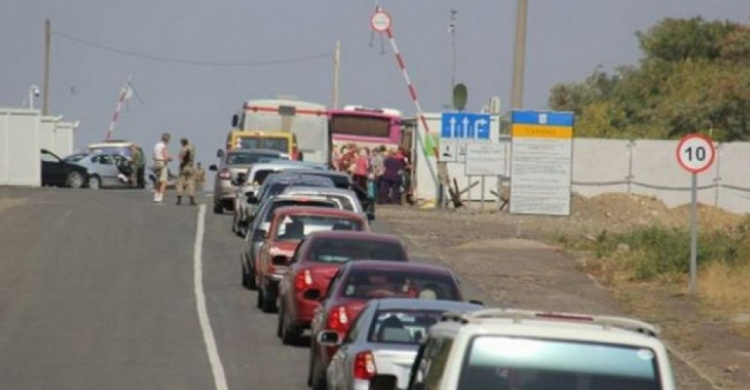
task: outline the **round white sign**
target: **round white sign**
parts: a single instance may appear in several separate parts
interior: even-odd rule
[[[688,134],[683,137],[678,144],[676,152],[676,156],[679,164],[686,170],[692,173],[699,173],[708,169],[714,163],[716,152],[713,142],[709,137],[699,134]]]
[[[371,21],[371,26],[375,31],[380,32],[384,32],[390,29],[391,25],[391,19],[388,13],[382,11],[378,11],[373,14]]]

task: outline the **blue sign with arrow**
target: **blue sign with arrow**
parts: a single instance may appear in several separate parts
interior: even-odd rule
[[[459,113],[442,113],[442,123],[441,138],[454,139],[465,139],[490,140],[490,126],[491,122],[489,114]]]

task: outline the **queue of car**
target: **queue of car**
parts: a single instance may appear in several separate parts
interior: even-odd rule
[[[399,237],[372,232],[370,224],[374,217],[374,202],[353,185],[347,175],[296,162],[291,164],[260,160],[230,181],[235,188],[235,208],[246,210],[233,218],[232,229],[245,237],[242,252],[242,284],[249,289],[257,289],[257,305],[263,313],[277,313],[276,333],[283,345],[309,345],[308,385],[315,390],[415,389],[586,390],[673,390],[675,386],[667,351],[655,326],[629,318],[486,308],[479,302],[466,300],[458,276],[447,267],[414,261]]]

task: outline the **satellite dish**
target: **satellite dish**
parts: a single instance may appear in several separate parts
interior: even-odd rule
[[[453,108],[459,111],[463,111],[466,106],[468,93],[467,88],[464,84],[460,83],[455,85],[453,89]]]

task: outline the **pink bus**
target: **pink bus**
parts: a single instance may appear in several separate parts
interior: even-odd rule
[[[374,109],[357,106],[347,106],[340,110],[329,110],[329,125],[332,142],[333,157],[332,162],[336,164],[336,157],[341,155],[342,150],[346,145],[354,144],[359,147],[366,147],[371,150],[378,147],[395,148],[402,146],[402,115],[400,111],[392,109]]]

